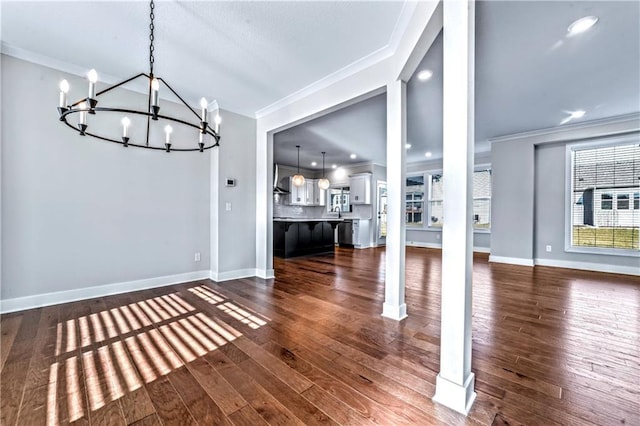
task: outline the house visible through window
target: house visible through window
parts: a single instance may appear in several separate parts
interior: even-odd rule
[[[406,225],[425,225],[437,228],[442,227],[444,222],[444,176],[440,173],[434,173],[421,176],[407,176],[406,199]],[[475,229],[489,229],[491,212],[491,169],[474,171],[473,182],[473,224]],[[425,189],[427,194],[425,200]]]
[[[577,145],[570,147],[571,161],[570,223],[567,233],[571,247],[602,249],[619,249],[640,251],[640,145],[635,141],[602,146]]]

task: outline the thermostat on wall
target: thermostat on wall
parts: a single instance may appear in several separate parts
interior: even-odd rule
[[[230,187],[235,187],[236,185],[236,180],[232,178],[227,178],[226,181],[225,186]]]

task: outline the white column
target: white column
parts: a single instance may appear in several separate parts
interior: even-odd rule
[[[474,375],[471,371],[471,347],[473,239],[472,218],[473,207],[472,190],[474,147],[474,37],[475,4],[472,0],[447,0],[443,4],[444,36],[444,87],[443,152],[444,214],[442,264],[441,327],[441,346],[440,371],[437,377],[434,400],[464,414],[468,413],[475,399],[474,384]]]
[[[405,246],[406,238],[404,213],[405,209],[405,183],[406,173],[405,169],[406,157],[405,147],[406,141],[406,83],[400,80],[387,84],[387,187],[388,203],[386,248],[385,295],[382,316],[397,320],[407,318],[405,299]]]
[[[210,278],[214,281],[218,279],[219,265],[219,191],[220,187],[219,176],[219,148],[214,148],[209,150],[210,154]]]
[[[259,121],[257,126],[256,161],[256,276],[267,279],[274,277],[272,240],[273,192],[273,135],[267,132]]]

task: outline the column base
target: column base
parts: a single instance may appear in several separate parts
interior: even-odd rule
[[[445,379],[439,373],[436,379],[436,391],[432,400],[467,416],[475,400],[476,396],[474,389],[475,375],[471,372],[464,385],[462,386]]]
[[[388,318],[393,319],[399,321],[407,317],[407,309],[406,304],[395,305],[384,303],[383,308],[382,316]]]

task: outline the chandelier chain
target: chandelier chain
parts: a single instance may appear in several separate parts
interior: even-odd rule
[[[154,55],[154,17],[155,19],[154,11],[155,5],[153,0],[151,0],[150,3],[150,26],[149,24],[150,33],[149,37],[150,41],[149,55],[150,75],[153,75]]]

